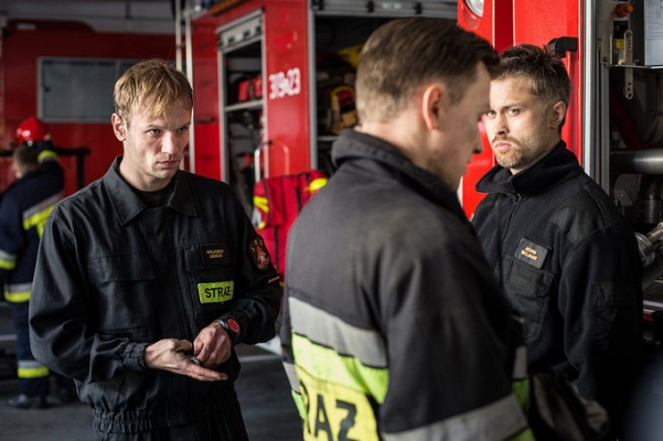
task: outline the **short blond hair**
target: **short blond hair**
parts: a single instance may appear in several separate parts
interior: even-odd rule
[[[147,109],[147,116],[152,119],[164,114],[167,107],[172,104],[178,103],[188,108],[193,105],[193,91],[187,77],[164,60],[156,59],[150,59],[136,64],[126,71],[116,82],[114,90],[114,98],[116,113],[128,122],[132,109],[137,108]]]

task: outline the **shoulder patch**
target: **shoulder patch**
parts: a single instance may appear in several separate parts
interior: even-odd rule
[[[542,269],[550,249],[544,246],[534,243],[534,242],[523,237],[521,238],[514,254],[514,257],[538,269]]]
[[[254,262],[259,270],[267,270],[270,265],[271,259],[263,240],[261,236],[258,236],[252,240],[249,245],[250,254],[252,255]]]

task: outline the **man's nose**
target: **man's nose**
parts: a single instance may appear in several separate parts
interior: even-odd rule
[[[162,139],[162,145],[161,150],[165,153],[174,154],[178,152],[179,148],[179,144],[178,139],[175,135],[170,133],[166,133]]]
[[[502,135],[508,133],[508,126],[505,116],[500,114],[498,114],[494,117],[492,131],[496,135]]]

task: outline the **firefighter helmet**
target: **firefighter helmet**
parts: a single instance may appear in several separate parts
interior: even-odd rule
[[[41,120],[33,116],[21,122],[16,131],[16,139],[18,144],[31,143],[45,140],[50,137],[50,130],[47,124]]]

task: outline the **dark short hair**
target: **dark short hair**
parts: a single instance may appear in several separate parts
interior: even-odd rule
[[[570,78],[564,65],[560,59],[548,53],[541,48],[530,44],[520,44],[520,45],[508,48],[502,54],[500,60],[500,72],[495,79],[502,79],[519,76],[530,77],[531,81],[532,93],[542,98],[547,107],[561,100],[568,108],[571,90]]]
[[[12,161],[15,168],[22,173],[26,173],[38,169],[39,165],[38,156],[39,154],[36,148],[32,146],[24,144],[15,149],[12,154]]]
[[[465,90],[476,78],[479,63],[483,63],[492,75],[496,74],[499,61],[499,56],[492,46],[484,39],[473,33],[460,28],[455,21],[429,17],[417,17],[393,20],[381,26],[369,38],[361,52],[356,81],[357,107],[360,120],[376,120],[387,121],[397,114],[414,95],[417,89],[427,82],[438,79],[445,81],[449,85],[451,105],[462,99]]]

